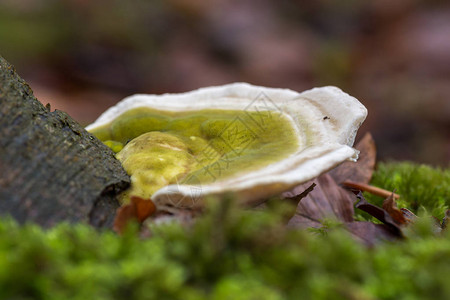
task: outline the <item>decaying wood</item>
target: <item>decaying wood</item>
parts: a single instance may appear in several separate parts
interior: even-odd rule
[[[0,56],[0,215],[10,215],[22,223],[31,221],[47,227],[62,221],[75,222],[87,222],[98,227],[111,227],[119,204],[115,196],[129,186],[129,178],[111,151],[64,112],[60,111],[51,112],[34,97],[32,91],[25,81],[18,76],[10,64]]]

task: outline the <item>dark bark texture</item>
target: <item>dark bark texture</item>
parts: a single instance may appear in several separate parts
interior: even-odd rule
[[[115,158],[112,151],[65,113],[61,111],[51,111],[36,99],[27,83],[17,75],[13,67],[0,56],[0,215],[9,215],[22,223],[30,221],[48,227],[62,221],[72,222],[86,222],[98,227],[111,227],[118,207],[116,195],[129,186],[129,177]]]

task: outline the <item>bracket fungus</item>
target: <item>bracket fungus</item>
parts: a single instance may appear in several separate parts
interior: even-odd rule
[[[202,206],[205,195],[217,195],[232,192],[248,205],[256,205],[262,200],[287,190],[311,179],[347,160],[356,160],[359,152],[352,147],[358,129],[367,115],[367,110],[359,101],[335,87],[316,88],[300,93],[288,89],[268,88],[242,83],[235,83],[222,86],[209,87],[181,94],[146,95],[139,94],[128,97],[106,111],[87,129],[115,151],[117,157],[131,176],[132,186],[122,197],[123,201],[134,195],[151,199],[158,205],[173,205],[179,207],[189,207]]]

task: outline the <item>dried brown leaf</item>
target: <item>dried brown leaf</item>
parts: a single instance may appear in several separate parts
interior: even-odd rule
[[[355,222],[353,218],[354,214],[353,204],[356,200],[354,194],[339,185],[346,182],[353,184],[353,188],[360,190],[374,189],[377,193],[392,197],[392,202],[387,201],[390,211],[399,212],[405,220],[414,217],[398,209],[394,211],[395,198],[400,197],[393,193],[367,185],[374,171],[376,156],[375,144],[372,137],[368,132],[355,148],[361,151],[360,158],[357,163],[347,162],[342,164],[333,170],[311,181],[297,187],[291,191],[283,194],[285,198],[300,200],[295,214],[290,220],[287,226],[295,228],[321,228],[323,219],[333,218],[343,223],[352,236],[369,246],[373,246],[381,240],[391,240],[402,237],[402,233],[400,227],[387,211],[368,203],[359,191],[358,197],[360,200],[356,206],[374,216],[385,224],[375,224],[371,222]],[[294,198],[298,195],[299,199]]]
[[[330,175],[324,174],[315,180],[315,185],[314,190],[309,192],[300,202],[297,208],[296,214],[289,221],[288,226],[292,228],[322,228],[322,219],[333,218],[343,223],[348,231],[358,240],[368,246],[372,246],[383,240],[393,240],[402,236],[400,230],[388,213],[377,207],[369,204],[363,199],[359,204],[375,211],[379,213],[379,218],[385,221],[388,220],[387,224],[376,224],[369,222],[355,222],[353,219],[354,214],[353,205],[355,201],[354,194],[339,186]],[[305,190],[305,186],[298,186],[296,191]]]
[[[289,227],[302,228],[314,227],[315,228],[321,227],[321,220],[328,218],[333,218],[343,222],[352,222],[354,213],[353,204],[354,200],[352,194],[338,186],[331,176],[327,174],[323,174],[316,179],[314,183],[316,184],[313,191],[309,192],[299,203],[295,214],[290,220],[288,224]]]
[[[296,187],[292,190],[284,193],[281,195],[284,200],[289,203],[293,210],[288,211],[284,216],[285,223],[288,223],[291,218],[296,214],[297,207],[299,203],[303,198],[307,197],[308,194],[313,191],[316,185],[314,182],[310,181]],[[255,208],[258,209],[265,209],[268,204],[270,204],[270,200],[262,204]]]
[[[368,184],[369,183],[373,173],[375,167],[376,159],[376,148],[375,143],[371,134],[367,132],[363,137],[357,144],[355,148],[360,151],[359,157],[357,162],[345,162],[329,172],[333,179],[339,184],[345,181],[350,181]]]
[[[408,223],[408,222],[402,211],[397,207],[394,197],[394,193],[391,193],[383,202],[382,207],[392,218],[396,223],[400,225],[404,225]]]
[[[382,224],[377,224],[370,222],[361,222],[357,221],[359,222],[354,222],[346,223],[347,230],[358,240],[370,247],[375,245],[381,241],[386,240],[394,240],[399,237],[389,229],[386,225]]]
[[[301,199],[305,198],[309,193],[313,191],[316,185],[315,183],[310,181],[302,185],[300,185],[295,188],[291,191],[286,192],[282,194],[282,197],[291,201],[295,202],[295,205],[299,203]],[[303,190],[302,192],[299,191]]]
[[[408,223],[414,223],[417,218],[417,216],[412,212],[409,209],[405,208],[400,208],[400,209]]]
[[[123,206],[117,209],[116,217],[115,217],[113,229],[119,234],[123,232],[129,222],[135,221],[141,224],[151,215],[156,211],[156,207],[154,203],[149,199],[144,199],[140,197],[136,196],[132,196],[129,204]]]
[[[357,196],[359,200],[355,207],[364,211],[376,218],[386,225],[391,232],[399,237],[403,236],[401,229],[399,226],[390,215],[387,211],[379,207],[369,203],[366,201],[361,192]]]

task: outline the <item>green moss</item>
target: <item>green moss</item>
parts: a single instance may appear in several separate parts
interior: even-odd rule
[[[123,150],[118,153],[117,157],[123,164],[125,169],[132,177],[132,190],[128,193],[148,198],[161,187],[178,182],[191,184],[208,183],[234,175],[240,172],[247,172],[280,160],[295,151],[299,143],[290,122],[280,113],[271,111],[204,110],[191,112],[177,112],[159,111],[147,108],[137,108],[124,113],[112,122],[92,131],[97,137],[118,152],[118,145],[126,144]],[[167,161],[167,166],[158,162]]]
[[[450,270],[450,230],[442,235],[434,235],[430,218],[423,218],[406,232],[407,240],[391,243],[383,243],[370,250],[355,241],[339,226],[329,226],[330,230],[324,235],[311,234],[307,231],[289,230],[282,224],[288,208],[282,205],[272,204],[267,211],[251,211],[238,209],[230,198],[208,202],[208,212],[189,229],[178,224],[151,225],[152,238],[143,239],[138,236],[133,225],[122,237],[108,231],[98,231],[86,225],[61,224],[49,230],[44,230],[34,225],[20,226],[6,218],[0,219],[0,299],[228,299],[446,299],[450,293],[448,278]]]
[[[426,165],[421,165],[405,162],[399,163],[379,163],[372,179],[371,184],[398,193],[401,197],[397,203],[399,207],[405,207],[417,214],[425,214],[432,215],[439,218],[443,218],[446,210],[450,208],[450,169],[445,169],[433,168]],[[381,206],[384,199],[370,194],[364,194],[369,202]]]

